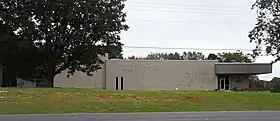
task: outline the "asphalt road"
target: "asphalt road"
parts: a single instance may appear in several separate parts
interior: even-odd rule
[[[280,121],[280,112],[265,111],[262,112],[210,112],[188,113],[151,113],[117,114],[76,114],[54,115],[50,114],[46,115],[0,115],[0,121]]]

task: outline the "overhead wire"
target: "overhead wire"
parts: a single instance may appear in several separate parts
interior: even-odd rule
[[[136,7],[136,9],[134,8],[129,8],[126,10],[139,11],[156,12],[174,12],[178,13],[197,14],[202,14],[200,15],[207,14],[212,15],[216,14],[221,15],[226,15],[230,16],[237,15],[243,15],[240,13],[241,14],[237,14],[233,12],[224,11],[223,9],[229,9],[227,8],[236,9],[244,8],[245,7],[235,6],[227,6],[207,5],[185,5],[187,4],[182,5],[168,4],[169,5],[163,4],[156,4],[150,3],[152,4],[138,3],[132,2],[129,4],[127,4],[127,6]],[[255,49],[251,49],[225,48],[219,48],[221,49],[213,48],[177,48],[167,47],[149,46],[123,46],[124,48],[137,49],[157,49],[186,50],[197,50],[204,51],[202,50],[209,51],[252,51]],[[140,20],[135,20],[133,21],[150,22],[159,22],[178,23],[190,23],[188,22],[195,23],[227,23],[244,24],[250,23],[252,22],[248,22],[228,21],[183,21],[163,20],[151,20],[144,19]],[[196,11],[197,12],[189,11],[174,11],[158,9],[158,11],[157,11],[153,8],[166,8],[181,9],[188,9],[185,7],[189,7],[189,9],[193,9],[193,7],[201,7],[199,8],[195,8],[198,10],[207,10],[209,12]],[[210,10],[211,12],[211,8],[212,10],[221,11],[225,13],[209,13]],[[137,9],[137,7],[149,7],[154,9],[153,10],[149,9]]]
[[[247,14],[247,13],[235,11],[231,11],[218,9],[205,9],[201,8],[195,9],[179,8],[169,8],[168,9],[156,7],[151,10],[151,7],[141,6],[133,7],[129,6],[126,9],[126,10],[130,11],[128,10],[135,11],[146,11],[150,12],[154,11],[161,12],[173,12],[188,13],[199,13],[197,14],[202,13],[203,15],[206,10],[206,15],[207,14],[213,15],[212,14],[214,13],[207,13],[208,12],[215,12],[214,15],[215,13],[218,14]],[[197,12],[192,12],[192,11],[196,11]],[[172,11],[170,10],[172,9]]]
[[[236,50],[245,51],[252,51],[255,49],[246,49],[242,48],[244,49],[226,48],[219,48],[221,49],[213,48],[181,48],[175,47],[177,48],[173,47],[166,47],[150,46],[123,46],[123,48],[127,48],[138,49],[163,49],[168,50],[166,49],[171,50],[169,49],[174,50],[200,50],[204,51],[202,50],[209,51],[238,51]]]
[[[141,2],[129,2],[128,5],[147,5],[162,6],[172,6],[179,7],[177,6],[192,7],[200,7],[213,8],[217,8],[218,7],[223,8],[227,8],[236,9],[243,8],[246,6],[232,6],[216,5],[209,5],[193,4],[169,4],[171,3],[167,4],[151,3],[143,2],[145,3]]]
[[[185,5],[167,4],[160,4],[148,3],[150,4],[144,3],[131,2],[126,6],[133,6],[137,8],[133,8],[127,7],[127,11],[153,12],[163,12],[182,13],[192,14],[203,15],[216,15],[235,16],[242,16],[245,14],[241,12],[241,13],[229,11],[224,11],[223,8],[243,8],[239,6],[235,6],[227,7],[229,6],[209,5]],[[253,22],[248,22],[230,21],[179,21],[167,20],[169,21],[163,20],[149,20],[145,19],[147,20],[132,20],[135,22],[148,22],[167,23],[219,23],[225,23],[244,24],[251,23]],[[175,11],[166,10],[153,9],[156,8],[165,8],[180,9],[179,5],[180,6],[194,7],[214,7],[216,10],[216,12],[210,12],[213,10],[207,9],[199,8],[197,9],[201,11]],[[151,9],[139,9],[139,8],[144,7],[153,8]],[[207,10],[207,12],[202,11],[200,10]],[[189,10],[193,10],[193,7],[192,9]],[[180,8],[183,9],[185,8]],[[187,9],[186,7],[185,9]]]
[[[211,8],[196,6],[186,6],[188,7],[182,6],[178,6],[166,5],[162,5],[146,4],[148,5],[144,4],[145,5],[139,4],[127,4],[126,7],[128,8],[132,7],[143,8],[160,8],[175,9],[194,9],[203,10],[210,11],[208,10],[215,11],[221,11],[226,12],[230,10],[232,11],[233,10],[235,11],[239,9],[234,9],[223,7],[217,7]],[[240,8],[238,8],[241,10],[244,10]]]
[[[252,24],[252,22],[240,21],[192,21],[184,20],[186,21],[178,20],[180,21],[176,20],[156,20],[140,19],[127,19],[128,21],[141,22],[150,22],[165,23],[211,23],[218,24],[222,23],[233,24]]]
[[[159,10],[155,11],[157,10],[142,9],[127,9],[127,11],[139,11],[144,12],[142,11],[151,12],[162,12],[175,13],[173,12],[178,13],[182,13],[193,14],[208,15],[218,15],[233,16],[237,16],[244,15],[244,13],[229,13],[231,12],[225,13],[227,12],[222,13],[222,12],[219,13],[215,12],[217,13],[210,12],[194,11],[177,11],[163,10]]]

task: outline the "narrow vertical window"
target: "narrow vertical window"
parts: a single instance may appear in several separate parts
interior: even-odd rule
[[[121,77],[121,90],[123,90],[123,77]]]
[[[116,80],[115,85],[116,83],[115,87],[116,85],[116,90],[118,90],[118,78],[117,76],[115,82]]]

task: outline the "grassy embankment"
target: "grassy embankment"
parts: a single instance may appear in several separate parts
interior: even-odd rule
[[[42,114],[49,113],[53,114],[62,113],[92,113],[115,112],[171,112],[194,111],[236,111],[259,110],[280,110],[280,94],[264,93],[218,92],[190,92],[168,91],[102,91],[82,89],[0,89],[0,114]]]

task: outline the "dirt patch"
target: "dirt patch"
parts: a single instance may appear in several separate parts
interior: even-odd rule
[[[201,101],[201,98],[197,96],[186,96],[186,100],[190,102],[197,102]]]
[[[35,97],[31,96],[26,96],[22,98],[24,99],[22,100],[27,101],[31,100]]]
[[[74,93],[64,93],[56,92],[54,96],[59,100],[66,100],[72,97],[76,97],[85,98],[92,101],[113,101],[120,100],[124,101],[139,102],[147,102],[156,101],[159,99],[154,96],[144,95],[140,95],[124,94],[125,95],[119,94],[92,94]]]
[[[62,93],[58,92],[54,95],[59,98],[64,98],[72,96],[75,96],[75,93]]]
[[[2,96],[0,96],[0,101],[6,101],[6,97]]]
[[[136,101],[145,102],[153,101],[157,101],[157,98],[151,96],[141,95],[127,95],[126,98],[126,100]]]
[[[53,100],[62,101],[62,102],[68,100],[72,97],[75,96],[74,93],[64,93],[58,92],[56,93],[47,95]]]
[[[100,101],[105,100],[103,101],[119,100],[130,101],[134,102],[138,101],[136,102],[143,102],[154,101],[158,100],[154,97],[143,95],[92,95],[89,97],[96,101]]]
[[[114,98],[114,96],[112,95],[93,95],[93,98],[97,100],[110,100]]]

